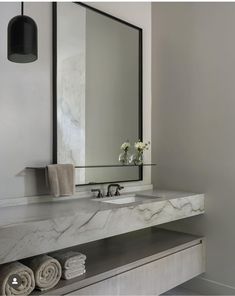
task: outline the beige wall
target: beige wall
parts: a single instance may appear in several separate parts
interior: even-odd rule
[[[39,54],[37,62],[26,64],[19,64],[11,62],[7,60],[7,26],[10,19],[15,16],[20,14],[20,3],[10,2],[6,3],[2,2],[0,5],[0,106],[0,199],[6,199],[44,192],[44,176],[36,179],[32,171],[23,172],[25,166],[41,166],[52,161],[52,83],[51,38],[52,34],[51,21],[51,4],[47,3],[25,3],[25,14],[29,15],[36,21],[38,28],[38,48]]]
[[[152,70],[153,99],[152,108],[152,132],[153,150],[152,157],[158,164],[157,170],[153,170],[153,183],[160,188],[175,189],[206,193],[206,216],[183,220],[173,225],[181,230],[204,234],[207,238],[207,271],[202,280],[197,281],[195,288],[207,294],[222,294],[235,293],[235,258],[234,254],[235,246],[234,218],[235,204],[235,57],[235,3],[153,3],[152,8]]]

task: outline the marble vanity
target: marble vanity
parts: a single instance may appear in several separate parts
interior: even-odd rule
[[[98,199],[90,197],[48,203],[44,203],[7,207],[0,209],[0,264],[12,261],[82,244],[130,232],[176,220],[198,215],[204,213],[204,195],[190,193],[167,191],[149,191],[136,192],[130,195],[138,197],[135,202],[118,204],[106,202],[106,200]]]
[[[204,195],[184,192],[147,190],[135,192],[127,192],[117,197],[97,198],[93,196],[81,198],[62,199],[52,202],[45,202],[16,206],[0,207],[0,264],[6,263],[25,258],[64,249],[82,252],[87,255],[86,268],[87,272],[83,275],[67,281],[61,279],[55,287],[45,292],[33,291],[32,295],[131,295],[159,295],[184,282],[189,280],[205,271],[205,245],[204,238],[192,235],[161,229],[161,225],[168,222],[203,214],[205,210],[204,205]]]

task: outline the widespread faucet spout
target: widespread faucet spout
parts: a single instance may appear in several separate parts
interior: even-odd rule
[[[114,195],[117,196],[121,195],[120,194],[119,190],[124,189],[124,187],[119,184],[113,183],[111,184],[109,184],[108,187],[106,197],[110,197],[114,196],[112,194],[111,188],[114,187],[116,187],[116,190]]]

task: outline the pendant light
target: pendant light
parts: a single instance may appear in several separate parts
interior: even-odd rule
[[[34,61],[38,59],[37,32],[37,26],[34,20],[28,16],[24,15],[24,4],[25,3],[21,2],[21,15],[18,15],[11,19],[8,25],[8,60],[17,63],[29,63]]]

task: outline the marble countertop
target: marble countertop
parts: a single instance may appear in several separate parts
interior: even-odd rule
[[[141,191],[123,194],[119,198],[132,195],[142,196],[145,197],[142,201],[126,204],[114,204],[110,203],[102,202],[106,198],[100,199],[96,198],[93,196],[89,198],[89,197],[58,201],[54,202],[44,202],[25,205],[12,206],[8,207],[0,208],[0,227],[11,226],[11,225],[38,221],[49,220],[64,217],[70,217],[76,215],[78,215],[82,212],[92,213],[120,208],[124,208],[129,207],[134,205],[138,205],[156,202],[165,201],[173,199],[193,197],[193,198],[197,197],[200,198],[205,196],[203,194],[199,194],[183,192],[160,190],[149,190],[145,191]]]
[[[141,191],[134,193],[138,196],[144,197],[142,201],[126,204],[118,204],[106,203],[92,197],[81,198],[69,200],[63,200],[54,202],[33,204],[0,208],[0,264],[57,250],[78,245],[92,241],[157,225],[184,218],[190,217],[204,213],[204,194],[199,194],[170,191],[160,191]],[[132,195],[129,192],[127,196]]]

